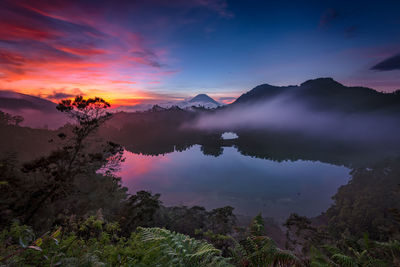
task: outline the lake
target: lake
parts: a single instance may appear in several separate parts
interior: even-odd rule
[[[349,169],[345,167],[314,161],[284,161],[280,162],[246,156],[239,153],[235,147],[224,147],[223,154],[217,157],[203,154],[198,144],[182,152],[174,152],[157,156],[148,156],[125,151],[126,160],[121,165],[120,175],[124,186],[128,187],[130,193],[134,193],[140,190],[146,190],[156,193],[160,193],[162,202],[167,206],[183,205],[188,206],[199,205],[210,209],[229,205],[235,208],[235,214],[253,216],[260,212],[266,217],[271,217],[279,221],[285,220],[289,214],[294,212],[306,216],[315,216],[326,210],[332,203],[332,197],[340,186],[347,184],[350,178]]]

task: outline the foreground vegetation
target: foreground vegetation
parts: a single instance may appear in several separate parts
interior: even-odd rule
[[[271,239],[264,235],[264,227],[262,217],[257,215],[246,230],[245,236],[239,237],[226,236],[220,237],[230,241],[232,245],[228,247],[227,256],[223,256],[223,252],[204,240],[200,240],[162,228],[145,228],[139,227],[127,237],[122,234],[118,223],[106,223],[100,214],[93,216],[78,224],[69,224],[69,231],[64,231],[61,226],[39,236],[29,227],[14,223],[8,228],[3,230],[0,235],[0,261],[7,266],[200,266],[326,266],[399,266],[400,260],[400,241],[380,242],[369,240],[368,236],[364,236],[363,240],[341,240],[340,245],[326,244],[318,248],[311,247],[309,258],[303,260],[290,251],[279,249]]]
[[[14,223],[9,230],[4,230],[1,235],[2,244],[6,244],[1,247],[2,254],[8,254],[1,260],[8,265],[61,266],[179,266],[230,266],[229,259],[221,257],[221,252],[206,242],[197,240],[181,234],[175,233],[159,228],[139,228],[127,238],[120,235],[120,229],[116,223],[107,223],[97,218],[91,217],[71,232],[61,231],[62,227],[52,233],[48,232],[39,237],[35,236],[30,228]]]
[[[160,195],[142,191],[130,195],[114,174],[122,160],[123,148],[117,144],[97,138],[96,132],[100,126],[112,116],[106,112],[109,104],[101,98],[87,99],[78,96],[74,101],[64,100],[57,108],[75,120],[75,124],[67,126],[49,140],[57,148],[47,155],[29,162],[20,162],[17,155],[7,154],[0,158],[0,264],[7,266],[400,266],[400,242],[399,227],[400,221],[398,183],[400,175],[399,159],[386,160],[367,168],[353,169],[352,180],[348,185],[341,187],[334,198],[335,203],[325,214],[313,220],[294,214],[290,216],[285,225],[287,231],[285,248],[277,246],[273,240],[267,236],[263,218],[258,214],[248,227],[238,227],[232,207],[224,207],[208,211],[201,207],[164,207],[159,199]],[[0,124],[3,129],[10,128],[13,132],[23,131],[19,124],[23,119],[0,112]]]

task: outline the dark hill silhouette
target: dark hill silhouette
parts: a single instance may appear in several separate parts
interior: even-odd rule
[[[309,80],[300,85],[282,86],[275,86],[267,84],[263,84],[258,86],[246,93],[240,96],[231,106],[235,106],[243,104],[254,104],[261,101],[271,100],[275,97],[291,97],[298,103],[303,103],[314,108],[321,109],[329,109],[353,112],[358,112],[382,110],[393,111],[400,111],[400,94],[396,93],[382,93],[366,87],[351,87],[345,86],[336,81],[331,78],[317,78],[319,79]]]
[[[196,144],[200,145],[204,154],[218,156],[222,154],[224,146],[235,146],[242,155],[279,161],[286,160],[308,160],[325,162],[333,164],[351,166],[359,166],[379,159],[397,155],[399,148],[399,142],[387,138],[366,144],[358,136],[345,140],[335,140],[327,139],[323,136],[318,137],[301,135],[296,132],[283,132],[264,129],[257,131],[250,129],[243,129],[236,132],[240,138],[233,140],[225,140],[221,139],[222,130],[199,129],[188,126],[200,116],[221,112],[217,110],[200,109],[195,112],[173,108],[155,112],[150,111],[132,113],[122,112],[117,113],[99,129],[98,136],[122,145],[128,150],[135,153],[142,153],[148,155],[158,155],[178,151],[182,151]],[[49,151],[53,144],[48,142],[52,139],[57,140],[57,131],[41,130],[15,126],[1,127],[0,154],[11,152],[17,152],[21,158],[28,159],[32,156],[37,156]]]
[[[27,109],[31,109],[38,110],[46,112],[56,112],[56,104],[52,102],[42,98],[24,94],[8,91],[0,91],[0,109],[17,110]]]
[[[36,128],[50,128],[55,129],[64,125],[68,121],[65,115],[57,111],[56,106],[57,104],[45,99],[38,97],[19,93],[10,91],[0,91],[0,110],[1,110],[14,115],[19,115],[25,118],[25,119],[22,125],[31,127]]]

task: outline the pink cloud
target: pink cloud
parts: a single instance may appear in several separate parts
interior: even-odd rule
[[[130,86],[144,84],[174,73],[173,71],[164,69],[165,63],[167,59],[166,50],[149,46],[146,38],[123,25],[108,23],[103,15],[105,11],[100,8],[95,8],[87,13],[87,9],[75,1],[35,1],[34,7],[30,1],[5,1],[1,7],[0,16],[0,75],[2,79],[0,83],[0,88],[7,88],[26,92],[30,90],[34,93],[39,88],[51,95],[54,87],[61,87],[72,88],[78,85],[84,92],[95,86],[104,91],[106,95],[118,97],[123,91],[136,91]],[[75,19],[83,14],[86,19]]]

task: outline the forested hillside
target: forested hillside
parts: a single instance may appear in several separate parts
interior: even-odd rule
[[[388,160],[366,167],[353,169],[351,183],[342,187],[334,197],[334,205],[325,213],[318,218],[307,218],[292,213],[285,225],[287,231],[285,247],[278,247],[274,241],[266,235],[265,222],[261,215],[256,216],[248,227],[239,227],[233,208],[228,206],[208,211],[201,207],[165,207],[160,200],[160,195],[144,191],[129,195],[115,172],[123,159],[121,146],[98,136],[98,128],[113,116],[106,111],[110,104],[100,98],[88,99],[78,97],[74,100],[63,100],[56,108],[74,118],[75,124],[57,131],[37,130],[18,126],[20,119],[2,112],[2,134],[16,133],[22,137],[24,132],[31,138],[36,135],[41,136],[38,140],[41,150],[36,154],[18,156],[3,154],[0,162],[1,184],[0,221],[1,233],[0,260],[3,265],[18,266],[175,266],[397,266],[400,259],[399,226],[399,195],[397,181],[399,174],[399,159]],[[22,151],[29,151],[29,147],[25,149],[16,147]]]

